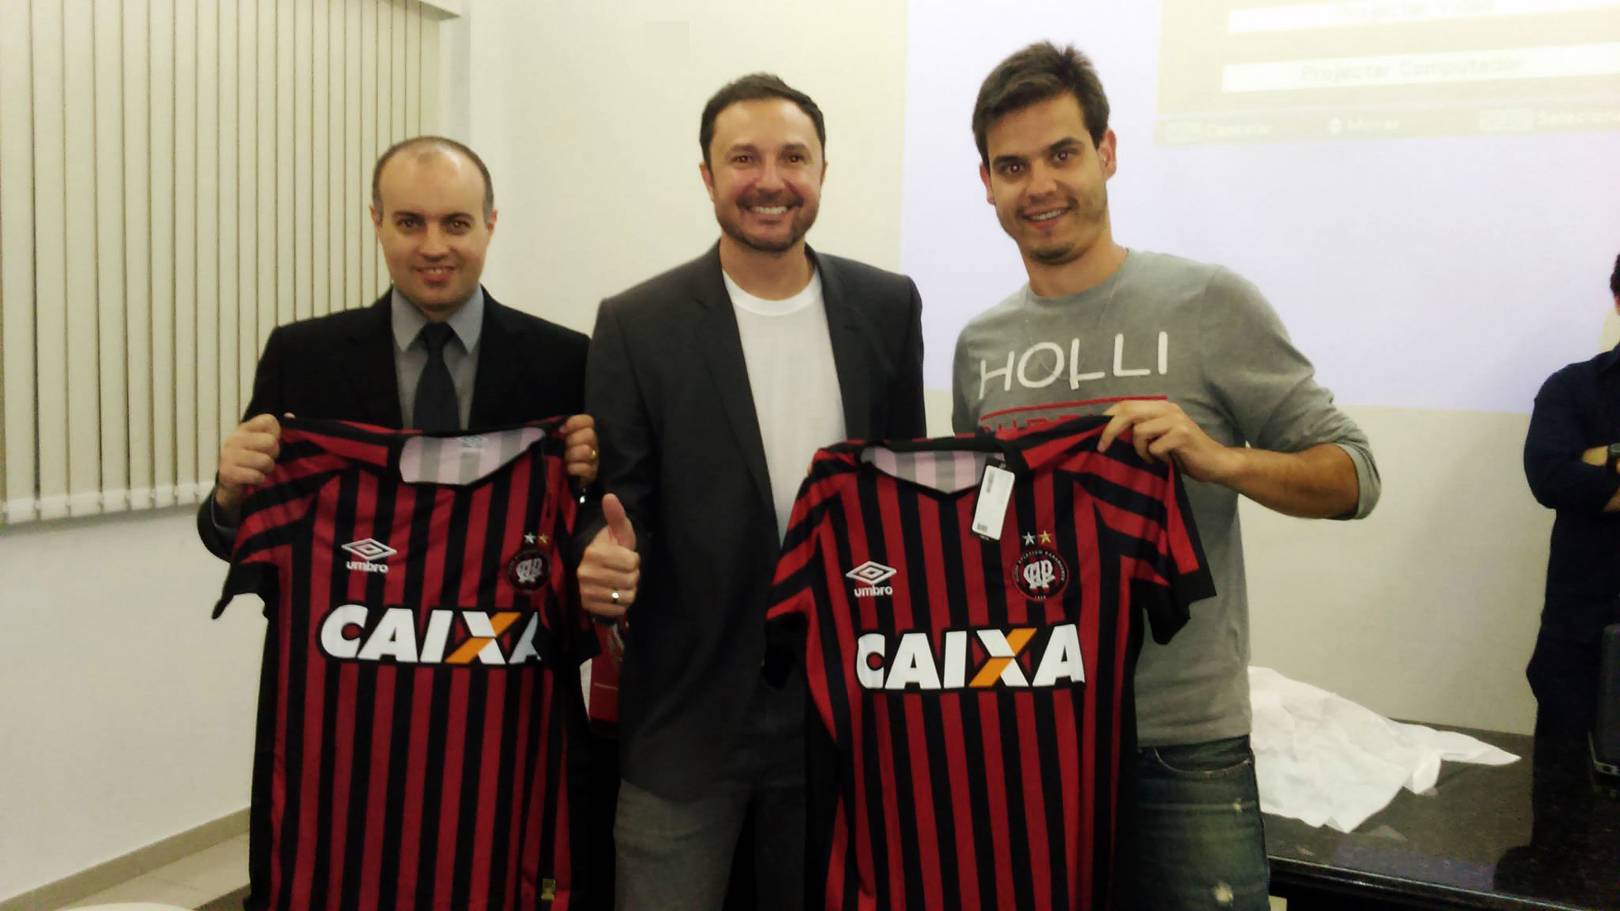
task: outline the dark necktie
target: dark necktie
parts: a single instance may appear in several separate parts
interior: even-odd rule
[[[414,414],[416,427],[425,432],[453,432],[460,429],[459,407],[455,389],[448,367],[444,359],[444,349],[454,332],[446,323],[430,323],[422,329],[419,336],[427,347],[427,360],[420,376],[415,395]]]

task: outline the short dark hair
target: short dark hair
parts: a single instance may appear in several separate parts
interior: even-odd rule
[[[482,177],[484,185],[483,216],[487,221],[494,209],[494,195],[491,175],[483,160],[468,146],[453,139],[436,135],[423,135],[405,139],[390,146],[376,161],[372,175],[372,203],[380,215],[383,209],[380,193],[380,176],[386,164],[399,153],[421,147],[435,146],[464,156],[476,166]]]
[[[982,163],[988,165],[987,134],[989,127],[1003,116],[1065,93],[1071,93],[1078,102],[1089,134],[1094,143],[1100,143],[1108,128],[1109,104],[1096,70],[1088,57],[1071,46],[1059,48],[1047,40],[1030,45],[1011,55],[995,67],[982,83],[972,114],[972,128]]]
[[[725,85],[708,100],[702,112],[699,137],[704,163],[709,164],[710,143],[713,139],[715,121],[719,113],[733,104],[746,101],[780,98],[793,102],[811,119],[824,153],[826,144],[826,137],[823,114],[814,101],[806,94],[789,86],[776,75],[762,72],[746,75]]]
[[[1609,287],[1614,297],[1620,300],[1620,256],[1617,256],[1614,268],[1610,278]]]

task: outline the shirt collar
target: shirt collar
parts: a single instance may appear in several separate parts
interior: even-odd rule
[[[418,308],[407,299],[397,288],[391,288],[391,326],[397,348],[402,352],[409,348],[428,321]],[[453,313],[447,322],[467,352],[472,352],[478,343],[482,326],[485,298],[481,286],[476,288],[468,300]]]

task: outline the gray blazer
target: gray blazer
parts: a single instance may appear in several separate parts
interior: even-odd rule
[[[602,302],[588,357],[585,410],[595,417],[601,445],[599,485],[621,498],[636,529],[643,574],[632,611],[620,696],[621,773],[638,786],[675,800],[697,796],[728,749],[761,670],[768,591],[779,549],[770,481],[734,310],[726,292],[716,245],[702,256]],[[847,434],[854,439],[911,438],[923,436],[921,301],[911,279],[856,262],[810,252],[820,273]],[[601,525],[600,514],[587,510],[574,541],[582,549]]]

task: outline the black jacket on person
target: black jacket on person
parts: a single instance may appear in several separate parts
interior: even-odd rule
[[[256,368],[252,397],[242,419],[264,414],[356,421],[387,428],[402,427],[389,291],[368,307],[337,312],[280,326],[271,332]],[[587,336],[498,303],[486,291],[474,390],[468,429],[475,431],[582,412]],[[210,495],[200,506],[197,519],[200,538],[213,554],[228,560],[232,541],[213,524]]]
[[[1569,728],[1590,728],[1597,700],[1600,634],[1606,625],[1620,621],[1620,513],[1602,511],[1620,487],[1620,474],[1581,461],[1584,450],[1620,442],[1620,347],[1588,360],[1563,367],[1546,380],[1537,396],[1524,449],[1524,465],[1530,488],[1538,501],[1556,511],[1550,546],[1544,606],[1537,643],[1526,673],[1543,714]]]

